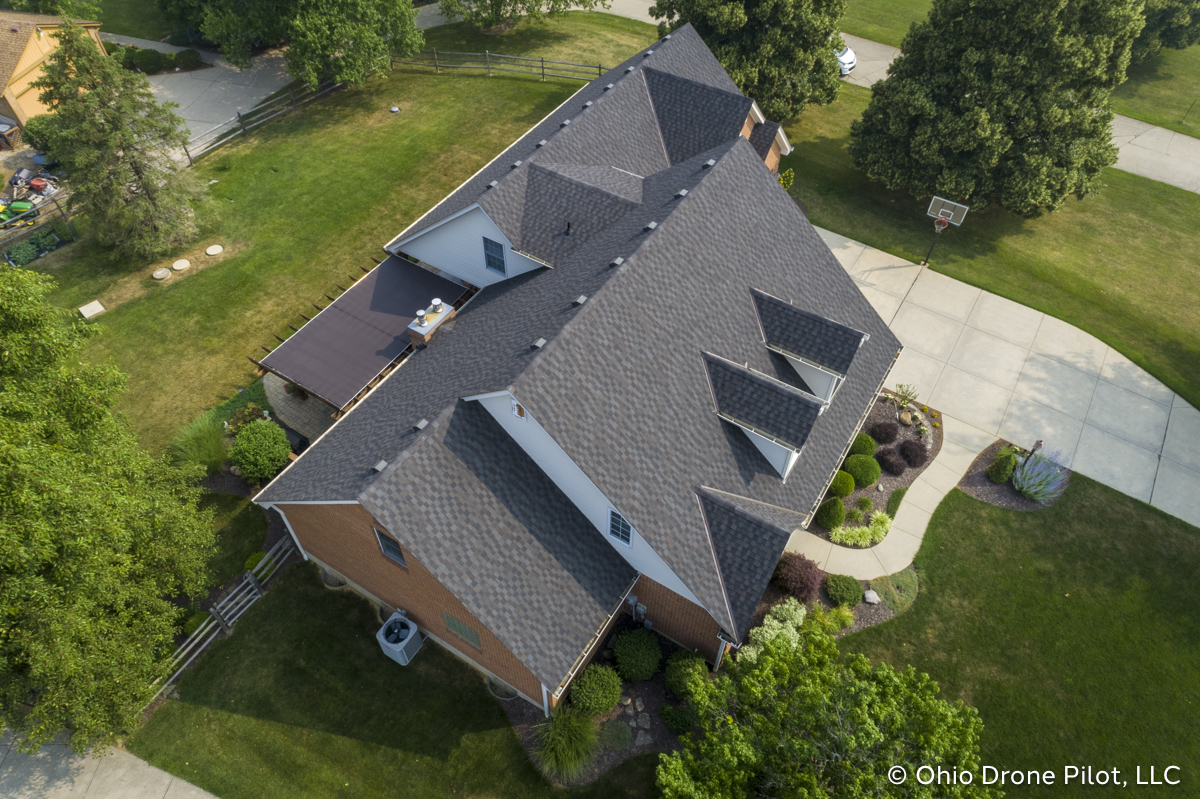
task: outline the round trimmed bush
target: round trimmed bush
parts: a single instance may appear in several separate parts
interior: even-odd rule
[[[855,487],[854,479],[852,475],[845,471],[840,470],[836,472],[830,486],[830,492],[836,497],[845,497],[852,493]]]
[[[817,511],[815,518],[816,522],[821,526],[827,529],[831,530],[841,525],[845,521],[846,510],[842,499],[835,497],[827,500],[820,505]]]
[[[608,667],[594,664],[589,666],[573,681],[571,689],[571,703],[575,709],[589,717],[605,713],[617,706],[621,697],[621,681],[616,671]]]
[[[835,606],[846,606],[852,608],[860,604],[863,598],[863,590],[859,580],[847,575],[830,574],[826,576],[824,586]]]
[[[807,603],[817,599],[821,583],[824,573],[815,562],[798,553],[786,552],[777,565],[773,578],[778,587],[801,602]]]
[[[899,434],[899,427],[896,422],[884,420],[876,423],[871,426],[869,430],[870,435],[880,444],[890,444],[894,442]]]
[[[860,488],[872,485],[879,479],[881,472],[880,464],[870,455],[856,454],[848,457],[845,462],[844,469],[853,477],[856,487]]]
[[[273,477],[288,462],[291,449],[284,430],[274,423],[264,420],[250,422],[237,433],[235,443],[230,452],[230,460],[240,469],[243,476],[252,483],[259,484]]]
[[[203,63],[200,53],[193,49],[185,49],[175,54],[175,66],[183,70],[190,70],[199,68]]]
[[[883,470],[894,476],[902,475],[906,471],[908,464],[895,449],[889,447],[882,449],[876,453],[875,459],[880,465]]]
[[[1015,452],[1006,448],[1000,451],[986,470],[987,477],[993,483],[999,484],[1008,483],[1018,462],[1018,458]]]
[[[176,65],[176,58],[174,53],[160,53],[161,58],[160,69],[165,72],[173,72]]]
[[[158,72],[162,66],[162,54],[156,50],[150,49],[139,49],[133,52],[131,61],[133,66],[145,74],[152,74]]]
[[[664,668],[664,679],[666,687],[672,694],[681,699],[690,699],[691,693],[690,686],[695,678],[703,679],[707,675],[708,669],[703,657],[695,653],[684,650],[678,650],[669,657]]]
[[[878,446],[874,438],[865,433],[859,433],[856,437],[850,449],[850,455],[865,455],[870,456],[874,454]]]
[[[918,441],[910,439],[903,442],[898,448],[901,455],[910,466],[915,467],[919,467],[925,464],[928,457],[928,453],[924,445]]]
[[[655,634],[643,627],[621,633],[616,637],[613,648],[619,674],[625,681],[636,682],[648,680],[657,672],[661,661],[661,647]]]

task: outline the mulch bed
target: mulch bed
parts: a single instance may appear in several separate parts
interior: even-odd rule
[[[855,507],[859,497],[867,496],[874,502],[874,510],[886,511],[887,502],[892,493],[899,488],[911,486],[914,481],[937,456],[942,445],[943,437],[942,427],[932,427],[934,421],[940,422],[941,414],[933,408],[925,414],[928,432],[924,438],[930,442],[926,463],[920,467],[909,467],[902,475],[894,476],[884,470],[875,485],[857,489],[843,500],[848,510]],[[880,398],[875,401],[862,428],[862,432],[868,432],[875,423],[883,421],[897,421],[897,410],[895,404],[886,399]],[[916,431],[916,426],[899,425],[900,434],[893,443],[885,445],[881,444],[880,449],[887,447],[897,447],[906,440],[921,440]],[[814,520],[808,531],[826,540],[830,540],[830,531],[820,525]],[[938,413],[938,419],[932,419],[932,413]],[[923,406],[911,406],[919,410]]]
[[[993,461],[998,451],[1010,442],[998,440],[978,455],[960,481],[957,487],[976,499],[1005,509],[1025,512],[1042,510],[1049,506],[1040,504],[1021,495],[1010,483],[998,484],[992,483],[986,475],[986,471]]]
[[[661,668],[651,680],[623,686],[622,697],[631,699],[629,705],[620,705],[608,713],[595,718],[599,725],[619,719],[633,728],[634,743],[625,750],[602,748],[581,775],[571,780],[561,781],[546,774],[546,779],[556,786],[573,787],[589,784],[628,759],[647,753],[667,753],[680,748],[680,741],[668,728],[658,713],[659,706],[669,702]],[[521,699],[500,701],[531,761],[536,765],[534,727],[546,719],[540,709]],[[612,653],[613,639],[619,632],[641,626],[624,616],[624,624],[618,623],[591,662],[616,668]],[[663,654],[663,662],[680,647],[658,635]],[[636,710],[639,700],[643,710]]]
[[[840,632],[834,637],[841,637],[884,622],[894,617],[896,613],[883,602],[873,606],[864,602],[853,609],[856,624]],[[769,583],[760,600],[750,623],[750,629],[760,626],[771,609],[786,598],[787,594],[773,583]],[[818,597],[819,604],[826,609],[832,608],[833,604],[823,586]],[[861,581],[865,591],[869,586],[867,581]]]

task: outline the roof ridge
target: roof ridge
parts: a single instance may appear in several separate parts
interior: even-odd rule
[[[787,393],[795,394],[800,398],[817,405],[825,405],[824,401],[812,394],[786,382],[731,360],[707,351],[702,351],[702,357],[715,359],[739,371],[745,373],[752,378],[759,379],[774,387]]]
[[[642,204],[602,187],[551,168],[555,166],[573,167],[581,169],[611,169],[623,172],[636,178],[643,182],[645,178],[611,166],[600,166],[576,164],[545,164],[530,162],[528,166],[531,170],[536,168],[552,174],[558,178],[575,184],[590,190],[597,191],[617,199],[632,206],[638,206]]]
[[[651,66],[642,66],[640,71],[647,72],[651,72],[663,76],[668,79],[680,81],[701,89],[741,99],[752,99],[742,93],[719,88],[699,81],[662,70],[657,69]]]

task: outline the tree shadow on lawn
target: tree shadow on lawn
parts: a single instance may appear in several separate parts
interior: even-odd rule
[[[411,665],[401,666],[383,655],[374,637],[380,625],[371,607],[355,594],[324,589],[313,564],[296,564],[285,568],[264,598],[242,617],[231,637],[215,642],[179,684],[179,701],[269,722],[353,739],[391,749],[445,760],[467,735],[510,726],[478,674],[428,639]]]

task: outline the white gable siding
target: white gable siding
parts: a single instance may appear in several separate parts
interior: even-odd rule
[[[628,545],[608,534],[609,509],[623,510],[612,505],[599,489],[527,410],[523,420],[513,413],[513,396],[507,392],[478,400],[496,420],[597,529],[609,544],[638,571],[696,604],[701,605],[695,596],[673,571],[637,532],[635,527]]]
[[[839,381],[834,375],[795,358],[787,356],[788,361],[809,387],[812,394],[820,399],[830,401]]]
[[[749,430],[742,428],[745,433],[751,441],[776,470],[785,480],[798,457],[795,451]]]
[[[532,270],[543,267],[543,265],[512,251],[510,242],[480,207],[476,206],[440,225],[422,232],[412,239],[396,244],[396,249],[450,274],[467,283],[481,288]],[[484,236],[500,243],[505,249],[506,276],[485,267],[483,243]]]

